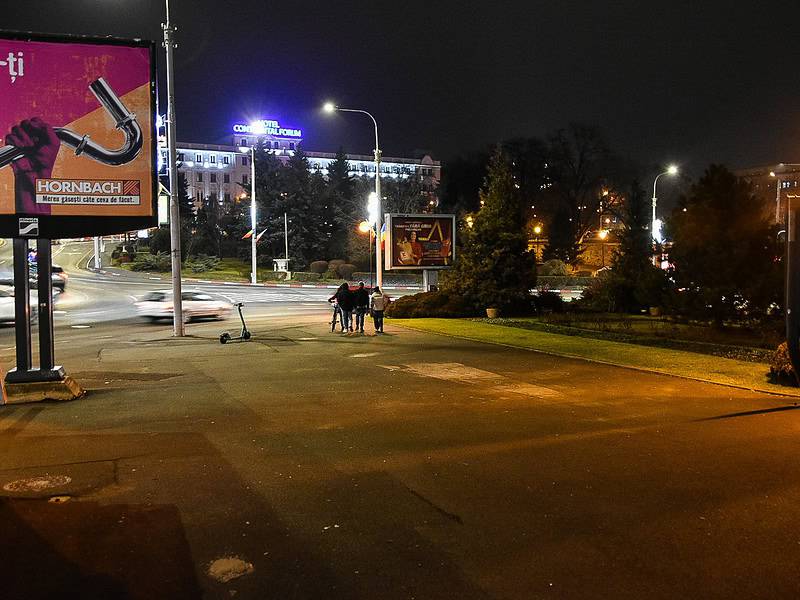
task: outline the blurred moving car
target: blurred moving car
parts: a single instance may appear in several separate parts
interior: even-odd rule
[[[53,264],[51,279],[53,289],[64,293],[68,279],[68,275],[61,266]],[[2,271],[0,274],[0,286],[14,286],[14,276],[12,271]],[[36,289],[37,285],[37,279],[35,274],[31,273],[29,280],[32,289]]]
[[[232,313],[232,306],[228,301],[216,300],[209,295],[198,292],[184,291],[182,297],[183,321],[205,318],[225,319]],[[150,291],[135,305],[139,316],[152,321],[156,321],[160,319],[172,319],[174,309],[172,291]]]
[[[15,321],[14,287],[3,285],[0,288],[0,323],[9,323],[13,324]],[[38,316],[37,305],[38,299],[35,292],[31,292],[31,299],[30,297],[32,322],[35,323],[38,321]]]

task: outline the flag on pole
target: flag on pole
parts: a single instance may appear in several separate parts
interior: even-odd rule
[[[263,231],[256,236],[256,243],[258,243],[266,231],[266,229],[263,230]]]
[[[253,229],[252,229],[245,233],[241,239],[249,239],[253,234]]]
[[[385,221],[382,225],[380,235],[380,240],[381,246],[383,249],[385,245],[386,231],[386,223]]]

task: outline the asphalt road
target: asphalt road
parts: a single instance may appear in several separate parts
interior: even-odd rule
[[[252,320],[253,341],[223,346],[217,342],[219,323],[197,323],[188,338],[172,339],[167,326],[143,327],[139,322],[98,320],[85,329],[62,328],[56,355],[90,394],[74,403],[0,406],[0,529],[6,551],[0,565],[3,597],[329,599],[553,599],[800,598],[800,460],[800,413],[788,399],[603,365],[399,329],[388,323],[386,336],[330,334],[319,315],[264,302]],[[87,278],[100,291],[124,295],[134,288]],[[13,365],[13,348],[0,348],[0,366]],[[246,574],[224,581],[227,567],[238,567]]]
[[[169,274],[134,273],[120,269],[109,268],[102,273],[87,270],[87,263],[93,255],[92,242],[73,242],[54,246],[53,262],[63,267],[69,276],[66,292],[55,297],[54,320],[56,328],[92,325],[108,321],[129,322],[136,317],[135,302],[148,291],[172,289]],[[333,289],[256,287],[243,284],[183,282],[183,289],[187,291],[201,291],[214,297],[232,302],[245,302],[246,317],[279,316],[291,314],[319,313],[322,320],[329,319],[327,298],[333,293]],[[11,245],[8,241],[0,249],[0,270],[12,270]],[[0,330],[0,343],[13,339],[13,325]],[[171,327],[169,323],[162,323],[150,327]],[[395,297],[405,292],[392,292]],[[186,326],[191,331],[192,323]]]

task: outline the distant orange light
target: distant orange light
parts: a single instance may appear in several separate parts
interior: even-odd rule
[[[371,229],[371,225],[367,220],[360,222],[358,226],[358,231],[363,234],[364,234],[368,233]]]

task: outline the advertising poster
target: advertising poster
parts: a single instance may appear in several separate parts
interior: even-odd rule
[[[455,256],[455,215],[432,215],[388,214],[387,222],[388,239],[386,243],[386,269],[442,269],[451,267]]]
[[[156,225],[155,122],[154,46],[149,42],[105,39],[32,36],[0,33],[0,236],[13,237],[24,236],[21,219],[37,221],[39,237],[52,238],[97,235],[147,228]]]

